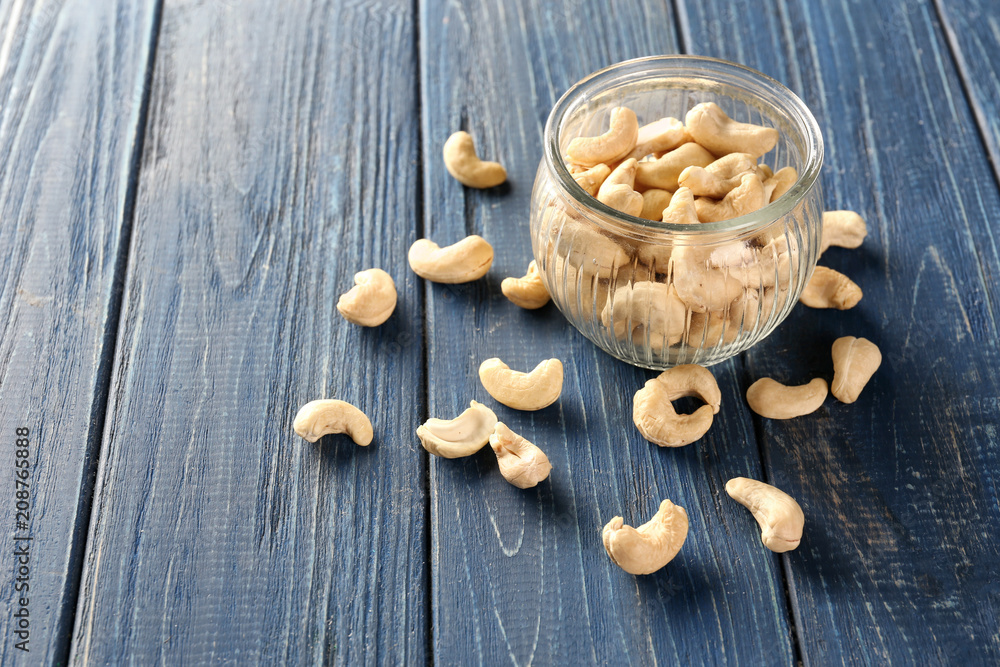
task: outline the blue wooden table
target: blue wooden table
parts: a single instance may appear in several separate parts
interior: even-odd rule
[[[1000,273],[1000,7],[992,0],[515,0],[510,2],[161,0],[0,0],[0,440],[3,444],[1,664],[651,664],[997,664],[1000,660]],[[776,333],[752,350],[712,369],[723,393],[722,410],[705,439],[676,451],[652,446],[631,425],[632,394],[653,374],[614,361],[576,333],[553,307],[522,312],[499,293],[502,277],[522,274],[531,254],[526,220],[545,118],[556,98],[584,75],[622,59],[664,53],[705,54],[744,63],[779,79],[802,97],[818,118],[828,148],[822,177],[827,207],[858,210],[871,232],[859,251],[830,250],[823,261],[859,282],[866,297],[847,313],[797,308]],[[545,448],[554,466],[550,481],[525,492],[504,482],[488,449],[466,460],[428,458],[413,432],[428,416],[453,416],[474,399],[488,401],[475,370],[492,355],[522,369],[554,355],[565,362],[565,389],[558,405],[534,414],[496,408],[501,419]],[[781,422],[757,418],[742,398],[749,383],[765,374],[793,383],[832,373],[829,346],[840,335],[864,336],[880,344],[884,364],[855,405],[828,402],[814,416]],[[692,530],[679,556],[656,575],[632,577],[610,563],[599,530],[615,514],[636,525],[652,515],[663,497],[687,508]],[[770,481],[798,499],[807,517],[802,545],[781,557],[764,549],[750,514],[724,496],[725,481],[739,475]],[[498,251],[488,278],[463,286],[426,285],[406,267],[406,251],[415,238],[454,239],[482,234]],[[364,449],[336,436],[310,446],[290,430],[298,406],[324,395],[351,401],[372,417],[376,442]],[[357,270],[384,267],[399,287],[399,307],[385,326],[363,330],[340,319],[334,304]],[[469,191],[448,176],[440,157],[442,142],[456,129],[469,129],[484,154],[504,161],[510,184],[495,191]]]

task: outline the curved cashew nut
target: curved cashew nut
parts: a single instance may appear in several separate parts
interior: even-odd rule
[[[672,193],[666,190],[651,188],[641,193],[642,201],[642,208],[638,216],[649,220],[662,221],[663,213],[668,206],[672,198]]]
[[[796,169],[788,165],[765,179],[764,183],[765,191],[769,193],[767,201],[772,202],[776,201],[788,191],[798,181],[798,174]]]
[[[700,222],[698,218],[697,213],[694,196],[690,189],[683,187],[679,187],[673,195],[667,207],[662,211],[661,220],[662,222],[674,224],[696,224]]]
[[[486,391],[500,403],[517,410],[534,411],[542,409],[550,405],[558,399],[561,393],[563,382],[563,367],[561,361],[555,358],[542,361],[531,371],[527,373],[515,371],[497,357],[483,361],[479,369],[479,377]]]
[[[731,190],[740,185],[743,175],[750,173],[758,173],[758,168],[751,156],[745,153],[731,153],[716,160],[706,167],[690,166],[684,169],[679,176],[678,180],[679,186],[686,187],[690,189],[694,195],[703,196],[719,199],[725,197]]]
[[[420,239],[413,243],[408,252],[408,261],[412,270],[421,277],[433,282],[454,284],[469,282],[480,278],[486,274],[493,261],[493,247],[478,235],[471,235],[456,243],[442,248],[428,239]]]
[[[685,339],[688,345],[707,348],[720,344],[731,344],[743,333],[754,330],[757,326],[760,309],[759,295],[756,290],[750,289],[739,299],[729,306],[728,311],[720,311],[701,313],[693,313]],[[765,316],[761,321],[767,321]]]
[[[589,167],[597,164],[614,162],[630,152],[635,147],[638,133],[638,123],[635,113],[627,107],[617,107],[611,111],[609,130],[603,134],[595,137],[577,137],[570,142],[566,150],[568,156],[573,163]]]
[[[711,249],[691,246],[674,246],[671,257],[673,284],[681,300],[694,312],[723,311],[744,293],[744,286],[728,270],[711,265]]]
[[[509,277],[504,279],[501,284],[502,293],[513,303],[522,308],[531,310],[541,308],[549,302],[550,296],[542,280],[536,261],[532,260],[528,267],[527,274],[521,278]]]
[[[863,218],[854,211],[844,210],[824,212],[822,218],[822,236],[820,254],[830,247],[834,246],[853,249],[859,247],[867,236],[867,227]]]
[[[639,160],[651,154],[657,154],[671,150],[690,140],[682,122],[672,117],[665,117],[638,128],[636,147],[624,159],[633,158]]]
[[[598,190],[597,200],[611,207],[630,215],[636,216],[642,211],[643,203],[643,196],[633,189],[637,164],[636,159],[628,159],[619,164],[605,180]]]
[[[710,102],[699,104],[692,108],[685,117],[686,128],[694,140],[716,155],[721,156],[731,153],[747,153],[756,159],[773,149],[779,138],[777,129],[734,121],[715,103]]]
[[[689,142],[681,145],[675,149],[666,153],[656,160],[640,162],[637,167],[635,182],[642,187],[664,189],[674,192],[678,187],[678,177],[684,169],[692,165],[704,167],[713,162],[716,158],[710,152],[697,143]]]
[[[714,414],[718,413],[721,401],[721,393],[712,374],[706,368],[692,364],[674,366],[650,380],[634,396],[633,421],[644,438],[658,445],[668,447],[680,447],[700,439],[711,427]],[[695,395],[706,403],[691,414],[678,415],[672,404],[672,400]]]
[[[840,310],[850,309],[857,305],[863,296],[861,288],[846,276],[832,269],[822,266],[816,266],[810,279],[800,295],[800,302],[811,308],[834,308]]]
[[[747,478],[739,477],[729,480],[726,484],[725,489],[728,495],[751,511],[762,530],[761,539],[764,546],[777,554],[793,550],[799,546],[804,526],[804,515],[800,506],[791,496],[771,485]]]
[[[723,199],[718,201],[708,198],[698,197],[695,203],[698,216],[702,222],[714,222],[727,220],[751,213],[763,207],[767,203],[764,187],[758,175],[754,173],[746,173],[741,178],[740,185],[732,189]]]
[[[416,433],[423,446],[429,453],[445,458],[457,458],[472,455],[486,445],[498,421],[496,415],[487,407],[475,401],[471,401],[469,408],[452,420],[446,420],[431,418],[418,428]]]
[[[662,568],[676,556],[686,539],[689,525],[687,513],[683,508],[673,504],[670,500],[663,500],[657,512],[650,521],[636,528],[625,525],[621,516],[614,517],[605,526],[602,532],[602,538],[606,551],[613,562],[625,571],[634,575],[649,574]]]
[[[566,264],[584,275],[584,282],[588,282],[591,277],[595,275],[602,279],[610,278],[615,271],[629,262],[629,256],[622,246],[600,231],[596,224],[589,221],[579,220],[563,215],[561,223],[554,222],[550,230],[551,235],[550,240],[556,246],[548,252],[564,259]]]
[[[833,344],[832,349],[834,376],[830,391],[840,401],[847,404],[855,402],[863,389],[881,364],[882,356],[878,346],[866,339],[849,336],[837,339]]]
[[[746,394],[747,401],[751,409],[760,416],[772,419],[790,419],[814,412],[820,408],[828,394],[828,383],[822,378],[815,378],[805,385],[795,386],[787,386],[767,377],[758,380],[749,387]]]
[[[449,173],[457,180],[466,186],[479,189],[493,187],[504,183],[507,176],[505,168],[497,162],[481,161],[476,154],[473,138],[467,132],[459,131],[451,135],[445,143],[443,149],[443,156],[445,165]]]
[[[640,325],[649,328],[650,338],[664,338],[666,346],[672,345],[681,339],[684,331],[687,311],[684,303],[680,300],[672,286],[658,282],[642,281],[633,283],[631,288],[617,289],[602,311],[602,324],[612,329],[617,338],[622,338],[635,331]]]
[[[611,173],[610,167],[602,162],[590,168],[573,174],[574,179],[587,193],[596,198],[600,187]]]
[[[350,322],[363,326],[372,327],[380,325],[390,317],[397,303],[397,294],[394,282],[389,274],[377,267],[356,273],[354,277],[356,285],[338,299],[337,308],[343,317]]]
[[[343,433],[348,435],[357,445],[368,446],[373,438],[373,429],[370,420],[360,409],[345,401],[333,399],[322,399],[308,402],[300,408],[293,421],[293,428],[296,433],[306,440],[313,443],[325,435]]]
[[[540,448],[514,432],[501,422],[498,422],[489,438],[489,443],[496,454],[500,472],[507,481],[518,488],[525,489],[533,487],[548,477],[552,468],[548,458]]]

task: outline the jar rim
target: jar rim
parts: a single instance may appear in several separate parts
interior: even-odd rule
[[[809,109],[797,95],[777,80],[752,68],[725,60],[703,56],[679,55],[661,55],[626,60],[594,72],[570,87],[553,106],[545,125],[544,159],[550,173],[554,173],[566,192],[580,205],[616,222],[643,232],[675,232],[688,236],[725,232],[740,234],[753,232],[770,224],[786,215],[800,203],[810,191],[818,177],[823,162],[824,144],[818,123]],[[574,179],[562,157],[559,143],[561,127],[566,114],[574,108],[574,103],[580,96],[603,91],[622,83],[623,76],[629,82],[680,75],[685,72],[709,82],[752,85],[757,99],[786,114],[803,136],[805,153],[802,168],[794,185],[778,199],[751,213],[720,222],[704,222],[697,225],[668,223],[633,216],[612,208],[592,197]]]

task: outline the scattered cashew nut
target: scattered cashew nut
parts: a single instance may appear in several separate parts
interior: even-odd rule
[[[882,356],[878,347],[867,339],[848,336],[837,339],[833,344],[832,349],[834,376],[830,391],[840,401],[847,404],[855,402],[863,389],[881,364]]]
[[[822,236],[820,254],[830,247],[834,246],[853,249],[859,247],[867,236],[867,226],[863,218],[854,211],[845,210],[825,211],[822,217]]]
[[[816,266],[810,279],[800,295],[800,302],[811,308],[834,308],[840,310],[844,310],[852,308],[862,299],[863,293],[860,287],[846,276],[832,269],[822,266]]]
[[[791,496],[771,485],[747,478],[737,477],[726,482],[725,490],[729,496],[750,510],[762,530],[761,539],[765,547],[776,553],[782,553],[793,550],[800,545],[804,524],[804,515],[800,506]]]
[[[408,259],[411,269],[418,275],[433,282],[453,284],[469,282],[480,278],[486,274],[493,261],[493,247],[479,235],[471,235],[456,243],[442,248],[428,239],[420,239],[413,243],[408,252]]]
[[[577,137],[570,142],[566,151],[570,160],[577,164],[590,167],[602,163],[608,164],[614,162],[630,152],[635,147],[638,133],[638,123],[635,113],[626,107],[617,107],[611,111],[609,130],[603,134],[595,137]]]
[[[554,403],[561,394],[563,382],[563,367],[560,360],[553,358],[542,361],[531,371],[527,373],[515,371],[497,357],[483,361],[479,369],[479,377],[484,387],[491,396],[502,404],[517,410],[532,411],[540,410]]]
[[[700,439],[711,427],[714,415],[720,410],[721,393],[715,379],[706,368],[693,364],[684,364],[668,369],[655,378],[651,379],[634,395],[633,420],[643,437],[656,444],[667,447],[680,447]],[[677,414],[672,404],[672,400],[695,395],[706,403],[690,414],[682,415]]]
[[[497,422],[494,431],[489,438],[489,442],[496,455],[500,472],[507,481],[518,488],[525,489],[533,487],[548,477],[552,468],[548,458],[540,448],[514,432],[501,422]]]
[[[541,308],[549,302],[550,296],[541,277],[536,261],[532,260],[528,267],[527,274],[522,278],[509,277],[504,279],[501,284],[501,291],[511,302],[522,308],[530,310]]]
[[[434,418],[429,419],[417,429],[416,433],[423,446],[429,453],[445,458],[457,458],[472,455],[486,445],[498,421],[496,415],[487,407],[475,401],[471,401],[469,408],[452,420],[445,420]]]
[[[634,190],[634,183],[637,164],[636,159],[628,159],[619,164],[604,181],[598,191],[597,199],[610,207],[629,215],[636,216],[643,210],[643,196]]]
[[[688,132],[694,140],[716,155],[721,156],[731,153],[747,153],[756,159],[773,149],[779,138],[777,129],[751,124],[738,122],[732,119],[715,103],[709,102],[699,104],[692,108],[685,117],[685,125]]]
[[[662,568],[676,556],[685,541],[688,531],[689,523],[686,511],[669,500],[663,500],[657,512],[651,520],[637,528],[625,525],[622,517],[616,516],[607,523],[602,532],[602,538],[606,551],[613,562],[625,571],[634,575],[650,574]]]
[[[311,401],[302,406],[294,418],[293,425],[294,431],[306,440],[313,443],[325,435],[343,433],[348,435],[357,445],[368,446],[373,438],[373,429],[369,418],[359,409],[353,405],[344,401],[335,399],[321,399]]]
[[[795,386],[786,386],[770,378],[765,377],[758,380],[749,387],[746,393],[747,402],[752,410],[761,416],[771,419],[790,419],[812,413],[819,409],[827,397],[829,387],[823,378],[815,378],[805,385]]]
[[[445,165],[449,173],[457,180],[466,186],[479,189],[493,187],[504,183],[507,176],[505,168],[497,162],[481,161],[477,156],[473,139],[467,132],[460,131],[452,134],[444,144],[443,155]]]
[[[356,273],[354,277],[356,286],[340,296],[336,308],[347,321],[363,326],[372,327],[380,325],[390,317],[397,303],[397,294],[394,282],[389,274],[377,267]]]

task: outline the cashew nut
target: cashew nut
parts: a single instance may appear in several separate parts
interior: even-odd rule
[[[796,169],[790,166],[778,170],[771,176],[767,177],[764,183],[765,190],[769,192],[767,201],[772,202],[776,201],[788,191],[795,183],[798,179],[798,174]]]
[[[445,458],[457,458],[472,455],[481,449],[488,441],[498,421],[496,415],[487,407],[473,400],[468,408],[457,417],[451,420],[431,418],[418,428],[416,433],[424,448],[431,454]]]
[[[679,186],[688,187],[694,195],[703,196],[719,199],[724,197],[732,190],[741,184],[743,175],[750,173],[757,173],[757,167],[750,155],[743,153],[732,153],[722,157],[705,167],[689,166],[682,171],[678,179]]]
[[[744,286],[726,270],[715,267],[710,263],[711,248],[691,246],[674,246],[671,256],[673,283],[679,297],[694,312],[721,311],[743,294]]]
[[[658,154],[673,149],[689,140],[688,136],[683,124],[677,118],[666,117],[638,128],[636,147],[624,159],[633,158],[640,160],[650,154]]]
[[[672,195],[669,191],[660,189],[651,188],[641,194],[642,200],[642,209],[638,216],[650,220],[661,221],[665,210],[670,202]]]
[[[771,485],[747,478],[738,477],[727,481],[725,488],[729,496],[750,510],[762,530],[761,539],[765,547],[776,553],[782,553],[793,550],[799,546],[804,526],[804,515],[800,506],[791,496]]]
[[[610,207],[623,212],[629,215],[636,216],[643,210],[643,196],[634,190],[634,182],[637,163],[635,159],[628,159],[619,164],[605,180],[599,189],[597,199]]]
[[[683,187],[679,187],[671,198],[667,207],[662,212],[661,222],[676,224],[695,224],[699,223],[694,197],[692,192],[687,188]]]
[[[729,192],[723,199],[718,201],[708,198],[700,197],[696,199],[695,204],[699,219],[703,222],[713,222],[727,220],[751,213],[763,207],[766,203],[764,187],[758,175],[754,173],[746,173],[741,178],[740,184]]]
[[[689,327],[685,338],[688,345],[709,348],[720,344],[725,345],[734,342],[741,333],[756,329],[760,307],[758,292],[751,289],[729,306],[728,311],[711,311],[703,313],[692,313]]]
[[[608,164],[614,162],[630,152],[635,147],[638,133],[638,123],[635,113],[626,107],[617,107],[611,111],[609,130],[603,134],[595,137],[577,137],[570,142],[566,150],[568,156],[573,163],[589,167],[602,163]]]
[[[550,296],[543,282],[536,263],[533,259],[529,264],[527,274],[521,278],[509,277],[504,279],[501,284],[502,293],[513,303],[522,308],[531,310],[541,308],[549,302]]]
[[[486,274],[493,261],[493,247],[478,235],[472,235],[452,245],[442,248],[428,239],[420,239],[413,243],[408,252],[408,259],[411,269],[418,275],[433,282],[454,284],[469,282],[480,278]]]
[[[684,364],[668,369],[655,378],[649,380],[634,396],[633,421],[644,438],[658,445],[668,447],[680,447],[700,439],[711,427],[714,414],[719,412],[721,400],[721,392],[712,374],[704,367],[692,364]],[[690,414],[677,415],[671,401],[687,396],[695,396],[707,403]]]
[[[560,360],[553,358],[542,361],[531,371],[527,373],[515,371],[497,357],[483,361],[479,369],[479,377],[484,387],[491,396],[501,403],[514,409],[528,411],[540,410],[550,405],[558,399],[561,393],[563,382],[563,367]]]
[[[533,487],[548,477],[552,468],[548,458],[540,448],[514,432],[501,422],[497,422],[494,432],[489,436],[489,442],[496,455],[500,472],[507,481],[518,488],[525,489]]]
[[[600,163],[588,169],[573,174],[574,179],[587,193],[596,198],[599,190],[602,185],[611,172],[610,166]]]
[[[348,435],[357,445],[368,446],[373,438],[373,429],[370,420],[360,409],[345,401],[333,399],[322,399],[308,402],[300,408],[293,421],[293,428],[296,433],[306,440],[313,443],[325,435],[343,433]]]
[[[693,139],[716,155],[721,156],[731,153],[748,153],[754,158],[758,158],[773,149],[779,138],[777,129],[751,124],[738,122],[732,119],[715,103],[709,102],[699,104],[692,108],[685,117],[685,126]]]
[[[820,254],[830,247],[834,246],[853,249],[859,247],[867,236],[867,227],[863,218],[854,211],[844,210],[824,212],[822,219],[822,236]]]
[[[690,142],[681,145],[677,148],[666,153],[656,160],[639,162],[637,167],[635,178],[635,183],[646,188],[655,188],[675,191],[678,187],[678,179],[681,172],[686,168],[693,165],[705,167],[716,159],[710,152],[697,143]]]
[[[670,500],[663,500],[657,512],[651,520],[637,528],[625,525],[622,517],[616,516],[607,523],[602,532],[602,538],[606,551],[613,562],[625,571],[633,575],[650,574],[662,568],[674,558],[681,548],[687,536],[689,524],[687,514],[684,508],[674,505]]]
[[[644,326],[649,333],[651,343],[655,344],[657,338],[664,340],[662,347],[671,345],[680,340],[684,332],[686,316],[686,306],[680,299],[672,286],[658,282],[642,281],[633,283],[631,288],[624,288],[616,290],[602,312],[602,323],[613,331],[616,337],[620,339],[631,334],[640,326]]]
[[[881,364],[882,356],[878,346],[866,339],[849,336],[837,339],[833,344],[832,349],[834,376],[830,391],[840,401],[847,404],[855,402],[863,389]]]
[[[354,274],[355,287],[340,296],[336,308],[347,321],[367,327],[379,326],[390,317],[397,303],[397,294],[394,283],[390,275],[381,269],[373,268]]]
[[[474,188],[489,188],[502,184],[507,179],[506,171],[502,165],[496,162],[482,161],[477,157],[473,139],[467,132],[461,131],[453,133],[444,144],[443,155],[445,165],[449,173],[457,180],[466,186]]]
[[[595,223],[585,220],[580,220],[562,213],[558,221],[554,221],[550,229],[550,241],[554,241],[555,248],[549,248],[549,253],[565,258],[567,265],[583,274],[585,281],[595,274],[602,279],[609,278],[616,269],[628,263],[629,257],[625,250],[611,238],[600,231]]]
[[[800,295],[800,302],[811,308],[834,308],[840,310],[844,310],[852,308],[862,299],[863,293],[860,287],[846,276],[832,269],[822,266],[816,266],[810,279]]]
[[[758,380],[749,387],[746,394],[747,401],[751,409],[761,416],[771,419],[790,419],[812,413],[821,407],[828,393],[828,383],[822,378],[815,378],[805,385],[795,386],[787,386],[767,377]]]
[[[765,183],[774,176],[774,172],[766,163],[761,163],[757,165],[758,176],[759,175]]]

